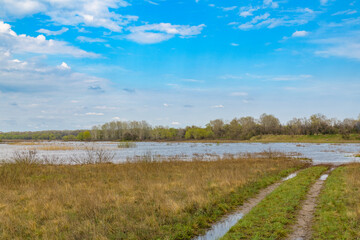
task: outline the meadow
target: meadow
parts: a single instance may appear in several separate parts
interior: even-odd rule
[[[313,227],[314,232],[313,239],[360,239],[360,178],[359,180],[360,172],[360,164],[356,163],[340,167],[334,170],[327,180],[324,188],[319,200],[319,203],[315,215],[315,219]]]
[[[301,168],[307,167],[308,163],[277,154],[263,154],[237,158],[229,156],[215,161],[176,161],[152,162],[142,161],[133,163],[115,164],[111,163],[67,165],[57,164],[38,164],[35,158],[29,161],[3,162],[0,167],[0,226],[0,239],[190,239],[194,236],[202,233],[218,219],[258,193],[262,189]]]

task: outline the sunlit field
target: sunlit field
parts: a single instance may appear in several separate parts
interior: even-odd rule
[[[15,163],[3,163],[0,167],[0,224],[0,239],[188,239],[202,232],[223,215],[253,196],[261,189],[300,168],[306,167],[308,163],[276,154],[265,154],[259,155],[248,155],[248,157],[236,158],[230,157],[215,161],[194,161],[142,162],[119,164],[104,163],[100,164],[65,165],[40,164],[35,161],[23,161],[19,160]]]

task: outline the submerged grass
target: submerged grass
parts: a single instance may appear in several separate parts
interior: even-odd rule
[[[222,239],[226,240],[231,239],[280,239],[284,238],[289,234],[291,230],[289,227],[295,221],[297,210],[299,209],[301,201],[306,195],[309,188],[328,167],[323,166],[319,166],[306,169],[302,171],[294,178],[283,183],[255,207],[226,234]]]
[[[119,142],[117,146],[119,148],[134,148],[136,147],[136,143],[134,142]]]
[[[360,178],[359,180],[360,172],[360,164],[351,164],[351,165],[340,167],[334,170],[327,180],[321,195],[319,201],[315,215],[315,221],[313,227],[314,232],[313,235],[313,239],[360,239]]]
[[[205,228],[248,198],[254,196],[259,190],[300,168],[308,165],[303,162],[283,157],[263,158],[231,158],[215,161],[173,162],[147,162],[115,164],[69,165],[52,165],[17,163],[3,163],[0,167],[0,239],[188,239],[203,232]]]

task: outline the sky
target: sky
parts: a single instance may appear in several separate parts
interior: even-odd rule
[[[0,0],[0,131],[23,131],[77,129],[84,129],[111,121],[145,120],[151,124],[178,127],[190,125],[204,126],[209,120],[218,119],[230,120],[235,117],[250,116],[258,117],[263,113],[274,114],[284,123],[295,117],[308,117],[313,114],[320,113],[340,119],[357,118],[360,112],[360,1],[320,0],[261,0],[255,1],[223,0]]]

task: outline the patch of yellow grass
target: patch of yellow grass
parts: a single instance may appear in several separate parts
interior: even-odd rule
[[[7,144],[12,145],[20,145],[29,146],[38,145],[42,145],[45,143],[37,142],[11,142]]]
[[[204,219],[213,207],[229,204],[227,197],[236,192],[242,187],[247,186],[251,189],[250,183],[271,175],[275,176],[286,169],[304,166],[302,162],[282,157],[272,159],[262,158],[231,158],[217,161],[169,162],[146,162],[119,164],[76,165],[45,165],[31,164],[25,166],[21,164],[3,164],[0,169],[0,239],[168,239],[177,238],[172,234],[186,232],[190,228],[194,229],[206,227],[206,223],[198,219],[196,225],[192,225],[192,220],[197,214],[201,213]]]
[[[35,147],[36,150],[55,151],[59,151],[74,150],[79,150],[82,148],[73,146],[67,145],[45,145],[41,146]]]
[[[61,143],[51,143],[31,142],[14,142],[16,143],[11,143],[12,145],[31,146],[30,150],[34,150],[53,151],[58,151],[77,150],[84,150],[88,149],[84,146],[74,145],[65,144]],[[25,148],[28,149],[30,148]]]

